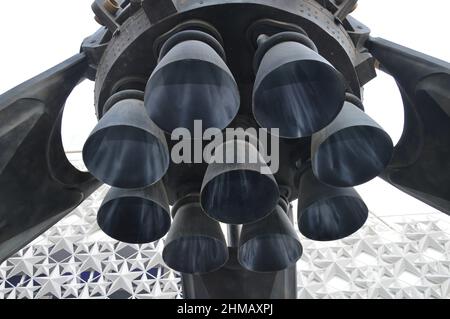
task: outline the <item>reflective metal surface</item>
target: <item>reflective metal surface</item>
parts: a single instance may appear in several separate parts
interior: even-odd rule
[[[217,128],[222,129],[229,125],[236,115],[240,106],[240,101],[238,88],[233,76],[224,61],[213,48],[203,42],[195,40],[188,40],[175,45],[161,60],[153,72],[147,84],[145,99],[145,106],[150,117],[160,128],[169,133],[178,128],[185,128],[193,132],[194,120],[201,120],[204,128]]]
[[[109,236],[122,242],[134,244],[143,244],[153,242],[160,239],[165,236],[169,229],[171,223],[169,203],[162,183],[158,183],[145,189],[132,190],[128,190],[113,188],[107,194],[99,210],[97,217],[98,226]]]
[[[261,173],[263,169],[269,169],[255,147],[249,143],[241,141],[235,142],[230,141],[223,144],[223,154],[235,154],[234,158],[226,163],[213,163],[209,165],[203,183],[201,194],[201,204],[206,213],[213,218],[219,221],[230,224],[245,224],[253,222],[263,218],[272,212],[276,206],[279,198],[279,191],[278,186],[273,176]],[[221,156],[216,154],[216,158]]]
[[[302,44],[295,42],[285,42],[276,45],[268,51],[262,60],[256,78],[253,95],[253,113],[260,126],[266,128],[279,128],[280,137],[291,138],[308,137],[328,125],[338,114],[342,107],[344,101],[345,89],[343,77],[332,65],[317,53]]]
[[[83,158],[87,168],[96,178],[109,185],[120,188],[141,188],[154,184],[164,176],[169,166],[169,150],[163,132],[149,119],[145,111],[143,102],[136,99],[125,99],[115,104],[100,121],[86,142],[83,151]]]
[[[352,188],[337,188],[325,185],[316,178],[311,170],[309,170],[303,174],[301,179],[299,200],[298,207],[298,221],[300,232],[307,238],[318,241],[331,241],[341,239],[349,236],[359,230],[365,223],[368,217],[368,209],[358,193]]]
[[[180,205],[180,207],[176,209],[173,223],[166,240],[166,244],[163,253],[163,258],[166,264],[171,268],[182,273],[197,274],[212,272],[222,267],[228,261],[228,250],[225,238],[220,227],[219,223],[208,217],[202,210],[197,197],[196,201]]]
[[[292,224],[283,208],[278,205],[272,214],[260,221],[255,223],[244,225],[242,229],[238,255],[239,263],[245,268],[251,271],[260,272],[272,272],[284,270],[296,264],[302,255],[303,249],[301,244]]]
[[[393,152],[393,142],[387,133],[372,119],[352,103],[346,102],[342,111],[336,119],[327,127],[312,137],[312,165],[315,175],[324,183],[338,187],[350,187],[359,185],[369,181],[381,174],[390,162]]]

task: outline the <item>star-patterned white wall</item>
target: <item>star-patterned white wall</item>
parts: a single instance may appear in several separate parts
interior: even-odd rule
[[[96,223],[96,214],[108,187],[102,187],[71,214],[14,256],[0,265],[0,298],[178,298],[182,297],[180,276],[166,267],[162,259],[163,241],[144,245],[130,245],[118,242],[103,234]],[[305,252],[298,264],[298,298],[450,298],[450,216],[435,213],[393,216],[378,216],[372,213],[367,223],[360,231],[344,240],[324,243],[314,242],[301,237]]]

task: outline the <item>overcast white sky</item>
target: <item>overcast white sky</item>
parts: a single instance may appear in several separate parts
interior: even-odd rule
[[[83,39],[98,28],[90,8],[92,0],[23,0],[19,1],[2,1],[0,11],[0,36],[1,40],[0,61],[0,94],[77,53]],[[450,10],[450,1],[442,0],[359,0],[359,7],[352,15],[370,27],[374,36],[379,36],[450,62],[450,21],[448,17]],[[380,72],[379,77],[365,87],[365,104],[367,113],[380,123],[397,143],[400,137],[403,125],[403,112],[400,96],[393,80]],[[72,151],[81,150],[85,140],[96,123],[93,102],[93,82],[86,81],[74,91],[67,104],[63,126],[63,138],[66,149]],[[357,188],[371,210],[379,216],[421,213],[427,213],[434,210],[426,205],[397,190],[379,179]]]

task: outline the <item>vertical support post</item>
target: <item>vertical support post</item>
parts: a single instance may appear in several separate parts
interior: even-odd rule
[[[228,243],[229,247],[236,248],[239,246],[240,232],[241,234],[242,225],[227,225],[228,235]]]

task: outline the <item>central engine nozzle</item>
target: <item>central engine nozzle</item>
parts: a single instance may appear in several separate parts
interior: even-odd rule
[[[229,140],[215,149],[214,161],[209,165],[205,175],[201,192],[201,203],[204,210],[211,217],[226,224],[246,224],[262,219],[273,211],[277,204],[280,195],[278,185],[273,175],[263,173],[271,171],[254,145],[244,140]]]

